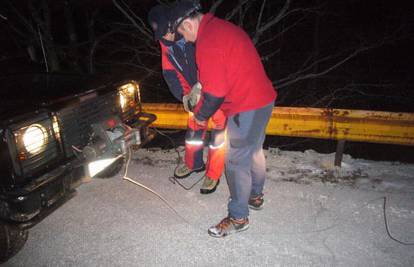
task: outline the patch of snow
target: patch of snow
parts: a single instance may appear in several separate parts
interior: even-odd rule
[[[325,182],[351,185],[360,188],[370,189],[388,192],[395,191],[414,192],[414,165],[397,162],[383,162],[360,159],[355,159],[344,153],[341,167],[334,166],[335,153],[326,154],[322,154],[312,150],[306,150],[305,152],[289,151],[284,151],[277,148],[270,148],[265,151],[267,161],[268,171],[273,180],[277,180],[288,181],[307,184],[313,182]]]

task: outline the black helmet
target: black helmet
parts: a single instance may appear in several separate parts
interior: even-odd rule
[[[155,6],[149,11],[148,16],[148,21],[154,33],[154,37],[157,41],[161,39],[169,30],[170,32],[170,10],[167,6],[163,5],[159,5]]]
[[[171,23],[171,27],[173,31],[176,31],[181,22],[196,12],[200,11],[201,10],[201,6],[198,0],[194,0],[190,1],[186,0],[188,1],[180,1],[176,3],[176,4],[171,11],[171,15],[170,19]]]

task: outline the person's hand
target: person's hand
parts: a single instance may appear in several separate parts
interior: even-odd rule
[[[207,121],[202,121],[198,120],[195,116],[194,119],[197,125],[204,127],[208,126],[207,125]]]
[[[192,112],[196,106],[201,97],[201,91],[202,87],[200,83],[198,81],[192,88],[189,94],[183,96],[183,100],[184,108],[187,112]]]
[[[182,100],[183,102],[183,106],[185,111],[190,112],[192,112],[192,108],[189,102],[189,95],[184,95]]]

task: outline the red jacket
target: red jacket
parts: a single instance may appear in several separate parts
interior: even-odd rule
[[[241,112],[257,109],[266,106],[275,100],[277,95],[276,91],[266,74],[260,58],[256,49],[249,36],[239,27],[231,23],[213,16],[212,14],[205,14],[199,27],[196,44],[196,60],[199,71],[199,80],[203,87],[203,92],[202,101],[197,105],[195,115],[200,120],[204,120],[213,114],[216,108],[220,107],[228,117]]]

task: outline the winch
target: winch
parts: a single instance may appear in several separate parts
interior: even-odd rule
[[[119,118],[114,116],[103,121],[91,125],[92,131],[88,144],[82,149],[82,153],[85,159],[86,174],[90,177],[98,175],[117,161],[123,157],[131,146],[141,144],[139,129],[132,128],[122,122]]]

